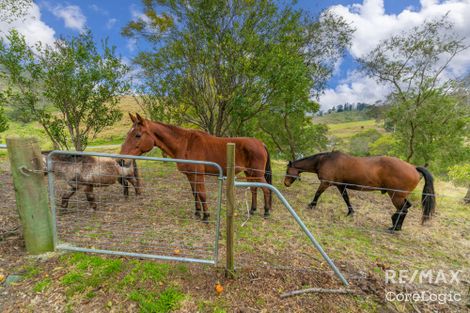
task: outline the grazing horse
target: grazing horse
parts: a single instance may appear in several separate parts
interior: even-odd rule
[[[84,186],[84,191],[88,201],[92,209],[96,210],[97,206],[93,192],[93,187],[105,187],[118,182],[123,185],[123,193],[127,199],[129,193],[128,181],[134,186],[136,195],[140,195],[140,180],[137,166],[134,159],[131,166],[125,166],[124,162],[111,158],[98,157],[82,155],[78,155],[52,154],[52,170],[56,177],[65,180],[70,187],[70,190],[62,194],[61,207],[66,208],[68,207],[69,200],[81,186]],[[45,165],[46,163],[47,154],[43,153],[43,159]]]
[[[155,146],[161,149],[164,153],[172,158],[210,161],[219,164],[223,169],[225,174],[227,165],[226,154],[226,143],[236,143],[236,173],[243,171],[249,180],[260,182],[271,183],[271,176],[270,157],[265,145],[255,138],[230,137],[217,137],[202,131],[183,128],[142,118],[139,114],[135,116],[129,114],[133,124],[121,148],[120,154],[135,155],[140,155],[149,151]],[[207,206],[204,179],[205,173],[219,173],[214,167],[206,165],[177,163],[177,169],[186,175],[191,187],[195,203],[195,217],[201,217],[201,206],[203,211],[202,221],[208,221],[209,215]],[[264,216],[268,218],[271,208],[271,190],[262,187],[264,195]],[[251,188],[252,196],[251,214],[256,211],[257,201],[256,188]]]
[[[321,194],[330,186],[336,186],[342,195],[348,209],[348,216],[355,212],[350,204],[347,189],[369,191],[380,189],[383,194],[387,192],[397,211],[392,216],[392,226],[389,230],[401,230],[403,222],[411,204],[406,198],[411,191],[415,189],[420,179],[420,174],[424,177],[425,183],[422,195],[422,202],[423,208],[422,223],[430,218],[435,210],[435,200],[433,178],[430,172],[425,167],[416,167],[397,158],[384,156],[370,157],[355,157],[337,151],[333,152],[321,153],[288,163],[284,184],[288,187],[298,178],[302,172],[308,172],[317,173],[320,183],[312,202],[308,205],[308,209],[314,209]]]

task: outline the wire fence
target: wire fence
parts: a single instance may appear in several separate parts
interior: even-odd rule
[[[215,263],[218,255],[218,220],[220,208],[221,176],[217,167],[214,174],[192,169],[200,168],[200,164],[188,164],[184,161],[166,160],[155,158],[142,158],[92,153],[72,153],[54,152],[49,157],[48,169],[52,173],[50,183],[51,201],[56,207],[57,245],[60,249],[105,252],[115,254],[141,256],[154,258]],[[198,196],[199,210],[195,210],[194,196]],[[194,192],[190,192],[193,185]],[[202,221],[205,216],[208,220]]]
[[[406,197],[412,204],[405,219],[402,231],[392,233],[387,229],[393,225],[391,217],[397,210],[392,202],[395,196],[401,196],[404,190],[380,188],[335,182],[327,182],[333,186],[323,193],[314,209],[307,208],[321,183],[314,174],[303,173],[302,181],[297,181],[290,187],[284,186],[285,174],[275,170],[273,174],[273,183],[289,201],[303,221],[349,281],[356,286],[372,279],[371,275],[376,274],[375,280],[388,269],[401,270],[430,269],[439,270],[461,270],[463,279],[470,280],[470,207],[463,202],[465,190],[453,187],[450,183],[436,182],[436,194],[425,194],[425,197],[435,197],[437,204],[435,213],[429,222],[421,226],[422,212],[421,204],[423,185],[423,181]],[[250,216],[251,200],[251,191],[247,188],[237,191],[236,236],[237,240],[235,261],[239,269],[254,271],[261,269],[272,271],[278,271],[302,273],[299,277],[301,285],[311,285],[314,277],[328,273],[332,278],[333,274],[319,254],[304,237],[280,203],[274,200],[271,216],[266,221],[259,212]],[[355,211],[354,215],[347,217],[348,209],[341,192],[334,185],[352,187],[356,190],[347,189],[351,204]],[[426,288],[456,289],[466,295],[465,284],[451,286],[444,284],[437,286],[427,284]],[[237,179],[242,181],[247,179],[241,175]],[[409,288],[424,288],[420,285]]]
[[[2,193],[0,204],[0,243],[8,239],[13,238],[17,239],[20,232],[20,223],[18,214],[16,213],[15,198],[14,190],[10,172],[9,166],[7,162],[0,162],[0,189]],[[7,146],[6,144],[0,144],[0,153],[6,152]]]
[[[118,182],[126,175],[105,171],[109,167],[100,165],[96,171],[98,180],[93,185],[93,202],[84,194],[85,184],[69,197],[66,209],[62,197],[71,193],[72,186],[60,173],[54,172],[54,202],[57,209],[57,233],[61,247],[81,247],[94,250],[124,251],[136,254],[150,254],[195,259],[214,260],[214,248],[223,256],[225,244],[214,241],[217,225],[217,214],[219,179],[218,175],[185,168],[178,170],[176,164],[164,163],[148,160],[136,160],[142,184],[138,189],[142,194],[135,196],[135,189],[129,181],[129,196],[124,196],[124,187]],[[332,182],[328,183],[354,187],[361,190],[346,189],[355,212],[354,216],[346,216],[348,210],[341,193],[334,187],[326,190],[318,201],[316,209],[306,209],[321,182],[312,174],[302,174],[302,179],[288,188],[283,185],[285,174],[276,169],[273,174],[273,183],[283,194],[348,279],[352,282],[365,279],[371,271],[383,271],[389,268],[397,269],[432,268],[462,268],[468,277],[470,254],[470,208],[463,203],[465,190],[453,187],[449,184],[438,182],[435,195],[437,203],[436,213],[429,223],[421,225],[421,209],[422,183],[407,197],[413,205],[409,210],[402,231],[391,234],[386,229],[391,226],[391,216],[396,210],[392,203],[394,195],[404,191]],[[299,274],[301,284],[311,284],[314,277],[332,272],[278,201],[274,200],[270,219],[263,219],[262,206],[251,216],[251,190],[237,189],[235,264],[239,270],[293,271]],[[0,182],[5,195],[0,202],[2,213],[0,228],[3,232],[18,221],[14,208],[14,194],[8,167],[4,166],[0,173]],[[203,185],[198,176],[204,176],[204,182],[206,199],[200,203],[208,206],[210,217],[206,224],[196,217],[194,198],[200,191],[191,192],[191,186]],[[76,160],[67,162],[56,160],[54,164],[68,166],[82,174]],[[237,180],[246,180],[241,173]],[[75,186],[80,180],[75,176]],[[224,224],[222,219],[221,228],[223,234]],[[258,197],[259,206],[263,197]],[[105,159],[98,155],[96,159]]]

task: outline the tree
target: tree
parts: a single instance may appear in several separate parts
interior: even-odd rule
[[[3,93],[13,105],[23,120],[35,120],[40,123],[56,148],[68,149],[72,146],[79,151],[84,150],[89,140],[94,137],[107,126],[114,124],[122,115],[116,105],[122,95],[129,90],[130,86],[126,79],[128,69],[115,54],[114,48],[110,48],[104,40],[101,54],[98,50],[89,31],[69,39],[61,39],[56,41],[53,47],[38,44],[33,48],[27,46],[24,37],[14,30],[7,36],[7,41],[0,40],[0,70],[8,84],[8,91]]]
[[[5,114],[3,106],[4,101],[1,92],[0,94],[0,133],[8,129],[8,123]]]
[[[370,155],[369,149],[371,144],[377,141],[382,135],[375,129],[370,129],[363,132],[358,133],[351,137],[350,144],[350,153],[357,156],[366,156]]]
[[[394,122],[395,130],[394,137],[397,141],[397,147],[399,152],[409,160],[410,137],[414,140],[412,150],[413,154],[411,160],[415,164],[430,164],[430,167],[443,173],[446,173],[448,166],[462,162],[468,155],[468,147],[465,146],[465,138],[470,112],[470,107],[461,102],[455,96],[443,94],[440,89],[436,89],[433,94],[427,94],[427,99],[418,107],[413,107],[412,103],[401,103],[397,105],[393,105],[387,116]],[[406,127],[405,122],[410,122],[414,127]],[[408,114],[412,114],[414,118],[410,119]]]
[[[449,64],[456,56],[467,48],[462,38],[458,38],[453,31],[453,24],[445,17],[427,22],[399,35],[395,35],[381,42],[376,48],[363,58],[359,59],[362,69],[365,73],[383,83],[389,84],[393,90],[389,97],[393,106],[389,116],[393,121],[396,137],[404,152],[407,161],[418,163],[435,159],[428,149],[419,149],[423,144],[436,138],[440,130],[445,131],[447,140],[452,136],[446,129],[448,125],[458,122],[460,108],[454,110],[453,105],[447,102],[446,111],[440,110],[440,106],[436,101],[443,100],[452,88],[453,81],[443,79],[443,74]],[[461,138],[461,127],[456,127],[454,134]],[[439,118],[433,113],[436,109],[439,113]]]
[[[371,155],[375,155],[398,156],[396,139],[390,134],[381,135],[378,139],[373,142],[368,144],[368,148],[370,156]]]
[[[300,114],[313,113],[319,109],[312,100],[323,88],[334,67],[334,63],[350,40],[350,29],[344,21],[328,14],[315,21],[289,4],[280,8],[272,1],[161,1],[144,1],[144,16],[130,22],[123,30],[124,35],[148,41],[152,46],[152,51],[141,52],[134,61],[142,68],[142,79],[141,94],[152,95],[154,99],[147,112],[157,112],[159,119],[168,120],[180,116],[180,122],[193,125],[217,136],[251,135],[262,127],[288,125],[295,132],[310,125],[303,122],[299,124],[289,121],[286,125],[281,121],[292,117],[298,121]],[[270,129],[270,134],[279,139],[277,129]]]
[[[13,21],[26,15],[27,11],[31,6],[33,2],[32,0],[2,0],[0,3],[0,21],[4,21],[10,23]]]
[[[466,203],[470,203],[470,163],[463,163],[465,164],[456,165],[450,168],[449,172],[449,176],[455,184],[468,188],[464,200]]]
[[[276,157],[285,158],[292,160],[312,154],[323,150],[327,147],[328,139],[326,136],[328,129],[326,125],[322,124],[313,124],[310,118],[306,117],[303,112],[292,113],[278,112],[280,113],[267,114],[258,122],[262,131],[256,135],[260,138],[270,147],[274,147],[277,152]]]
[[[0,22],[10,23],[19,18],[23,17],[32,4],[32,0],[2,0],[0,3]],[[6,99],[2,91],[3,87],[0,83],[0,132],[5,131],[8,127],[7,119],[5,113],[4,107],[4,103],[6,103]],[[0,32],[1,35],[1,29]]]

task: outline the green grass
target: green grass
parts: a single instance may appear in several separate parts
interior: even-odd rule
[[[52,282],[51,278],[48,277],[36,283],[33,288],[33,291],[37,293],[42,292],[50,286]]]
[[[20,273],[22,273],[23,278],[26,279],[30,279],[35,277],[39,275],[41,271],[40,267],[39,267],[35,264],[27,264],[20,269]]]
[[[329,131],[329,135],[331,135],[342,139],[349,138],[353,136],[358,133],[372,129],[376,129],[383,133],[384,131],[381,123],[377,123],[378,122],[372,119],[368,120],[350,122],[334,124],[328,124]]]
[[[125,276],[120,284],[122,286],[128,286],[133,287],[139,282],[141,283],[147,281],[162,282],[166,279],[170,269],[170,266],[167,264],[158,263],[146,261],[147,262],[137,261],[132,261],[131,264],[133,267],[127,275]]]
[[[163,313],[170,312],[178,308],[181,302],[185,297],[183,293],[177,289],[173,287],[167,287],[163,292],[159,293],[152,292],[147,290],[135,290],[130,293],[129,299],[136,302],[139,306],[140,312],[147,313]]]
[[[369,118],[364,111],[350,111],[346,112],[337,112],[321,116],[317,116],[313,117],[313,121],[316,123],[333,124],[339,123],[343,123],[359,121],[368,120]]]
[[[189,271],[184,263],[172,267],[168,264],[149,261],[129,260],[110,258],[80,253],[73,253],[62,256],[59,260],[68,266],[68,270],[60,280],[60,284],[65,287],[65,293],[68,299],[91,299],[97,296],[97,290],[103,290],[107,292],[114,292],[138,304],[140,312],[169,312],[177,308],[186,295],[175,285],[169,282],[169,276],[172,272],[183,275]],[[46,279],[37,283],[34,288],[38,293],[44,290],[50,285],[51,281]]]
[[[96,256],[79,253],[68,255],[65,258],[65,262],[71,266],[72,270],[62,277],[61,282],[66,288],[66,295],[70,297],[81,293],[88,292],[87,296],[90,297],[94,289],[104,285],[114,276],[121,272],[123,267],[123,261],[119,259],[106,259]]]

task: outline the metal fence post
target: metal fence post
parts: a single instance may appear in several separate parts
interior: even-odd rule
[[[234,189],[235,167],[235,143],[227,143],[227,200],[226,223],[226,267],[225,276],[228,278],[234,278],[234,225],[233,221],[235,201],[234,196]]]
[[[31,254],[38,254],[54,250],[51,212],[50,214],[47,189],[44,183],[44,166],[41,151],[37,139],[31,138],[9,137],[7,141],[8,154],[10,161],[16,200],[16,204],[22,225],[23,233],[27,251]]]

